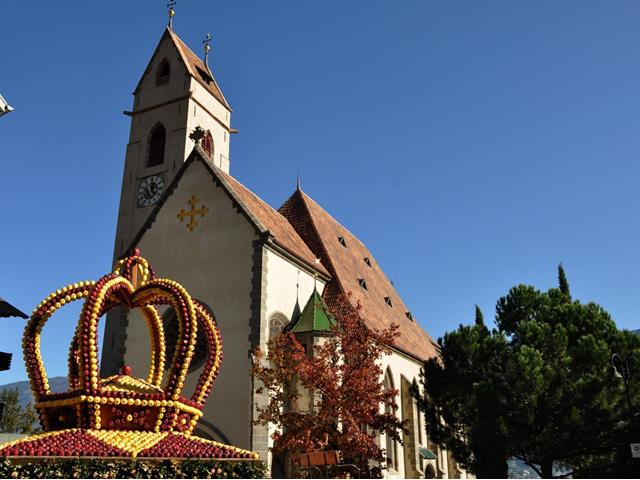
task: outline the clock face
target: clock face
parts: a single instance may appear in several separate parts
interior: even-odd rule
[[[161,176],[153,175],[141,179],[138,186],[137,197],[137,203],[139,207],[148,207],[158,202],[162,195],[164,190],[164,180]]]

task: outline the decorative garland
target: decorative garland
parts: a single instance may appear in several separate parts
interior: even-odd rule
[[[0,478],[112,478],[116,479],[127,478],[237,478],[266,478],[268,474],[264,463],[257,461],[246,462],[207,460],[168,460],[160,461],[139,459],[135,460],[83,459],[43,459],[37,462],[29,462],[17,464],[12,464],[9,459],[0,459]]]

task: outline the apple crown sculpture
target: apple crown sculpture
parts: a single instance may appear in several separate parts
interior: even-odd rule
[[[26,326],[23,341],[24,358],[41,423],[44,433],[0,445],[0,456],[79,456],[177,458],[258,459],[258,454],[192,435],[214,381],[219,371],[222,358],[221,337],[214,318],[202,304],[192,298],[180,284],[172,280],[156,278],[152,268],[137,249],[130,256],[119,261],[114,270],[97,281],[74,283],[52,293],[36,308]],[[123,366],[121,374],[100,379],[98,356],[98,321],[107,311],[116,306],[141,310],[151,338],[150,368],[146,379],[136,378],[129,367]],[[42,329],[49,318],[64,305],[84,298],[84,303],[70,348],[69,357],[68,392],[51,393],[41,355],[40,344]],[[198,331],[204,332],[209,348],[209,355],[192,396],[188,398],[181,394],[194,351]],[[165,384],[165,345],[163,325],[157,306],[168,306],[174,309],[179,325],[179,333],[174,355],[170,362]]]

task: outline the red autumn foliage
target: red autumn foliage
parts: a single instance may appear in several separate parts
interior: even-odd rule
[[[381,462],[385,459],[385,452],[375,439],[382,432],[400,443],[403,423],[394,413],[398,407],[396,403],[397,390],[385,391],[380,359],[391,352],[389,348],[398,334],[397,324],[381,332],[369,330],[360,317],[359,307],[353,308],[347,298],[341,298],[330,310],[337,322],[332,335],[328,336],[308,354],[293,334],[283,333],[268,342],[266,353],[256,348],[252,375],[263,384],[258,392],[268,392],[269,404],[258,408],[257,424],[274,424],[279,430],[273,434],[273,453],[314,451],[319,450],[339,450],[344,460],[355,463],[369,473],[369,460]],[[310,397],[313,402],[313,409],[303,405]]]

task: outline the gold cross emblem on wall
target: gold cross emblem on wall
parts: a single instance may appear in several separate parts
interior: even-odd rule
[[[183,209],[181,209],[177,216],[177,217],[181,222],[185,220],[188,216],[190,219],[186,226],[191,232],[197,227],[198,223],[195,219],[197,215],[204,217],[209,211],[208,207],[203,206],[197,209],[195,208],[199,201],[199,200],[194,194],[188,202],[191,208],[188,212]]]

